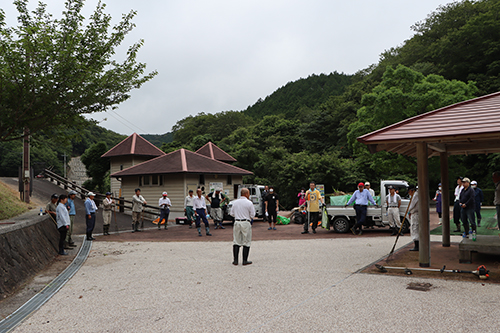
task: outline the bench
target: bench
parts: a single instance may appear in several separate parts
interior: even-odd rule
[[[472,263],[472,252],[489,254],[500,255],[500,236],[481,235],[477,235],[476,241],[466,238],[462,240],[459,244],[459,263]]]

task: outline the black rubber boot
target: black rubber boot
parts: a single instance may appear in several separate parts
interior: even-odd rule
[[[245,265],[249,265],[253,263],[252,262],[247,260],[249,259],[248,258],[250,247],[243,246],[243,263],[241,264]]]
[[[212,236],[209,231],[209,227],[206,227],[206,235],[208,236]]]
[[[200,236],[202,236],[201,231],[201,227],[199,227],[197,228],[198,234],[198,236],[202,237]]]
[[[413,248],[408,251],[419,251],[419,241],[414,241],[414,248]]]
[[[397,235],[398,231],[396,228],[390,228],[392,229],[392,233],[391,236],[393,236]]]
[[[134,233],[136,229],[135,228],[135,223],[132,223],[132,233]]]
[[[239,255],[240,246],[238,245],[233,245],[233,260],[232,264],[234,265],[238,265],[238,261]]]

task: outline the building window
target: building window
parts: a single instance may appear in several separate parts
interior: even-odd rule
[[[144,177],[140,176],[139,177],[139,187],[142,187],[143,181],[142,183],[142,178]]]
[[[205,182],[205,176],[204,174],[200,174],[199,177],[199,184],[203,184],[204,186]]]
[[[233,176],[229,175],[227,177],[227,185],[232,185],[232,177]]]
[[[152,185],[156,185],[156,187],[159,183],[158,175],[152,175],[152,177],[151,175],[152,179],[151,183]]]
[[[162,186],[163,186],[163,176],[161,175],[157,176],[159,177],[159,185]]]
[[[150,185],[150,177],[149,175],[147,176],[143,176],[143,185],[146,186]]]

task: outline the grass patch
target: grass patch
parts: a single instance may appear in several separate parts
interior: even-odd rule
[[[497,220],[495,217],[496,213],[496,209],[487,209],[483,208],[481,211],[482,218],[480,227],[477,227],[477,235],[495,235],[499,234],[499,230],[493,230],[488,228],[493,228],[497,226]],[[456,229],[456,226],[453,221],[453,219],[450,219],[450,235],[462,235],[458,232],[456,233],[452,231]],[[439,226],[431,231],[430,234],[435,235],[442,235],[442,226]],[[461,231],[464,232],[463,224],[461,224]],[[449,213],[452,215],[452,212]]]
[[[0,181],[0,220],[8,219],[19,215],[27,211],[31,208],[29,204],[22,202],[19,198],[19,192],[14,191],[11,187]]]

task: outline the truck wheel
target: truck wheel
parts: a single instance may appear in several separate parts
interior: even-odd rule
[[[347,233],[350,229],[350,223],[348,219],[344,217],[337,217],[333,222],[333,227],[336,232],[341,233]]]
[[[410,223],[408,219],[405,219],[403,223],[403,218],[401,218],[401,220],[403,225],[402,230],[403,233],[410,233]]]

